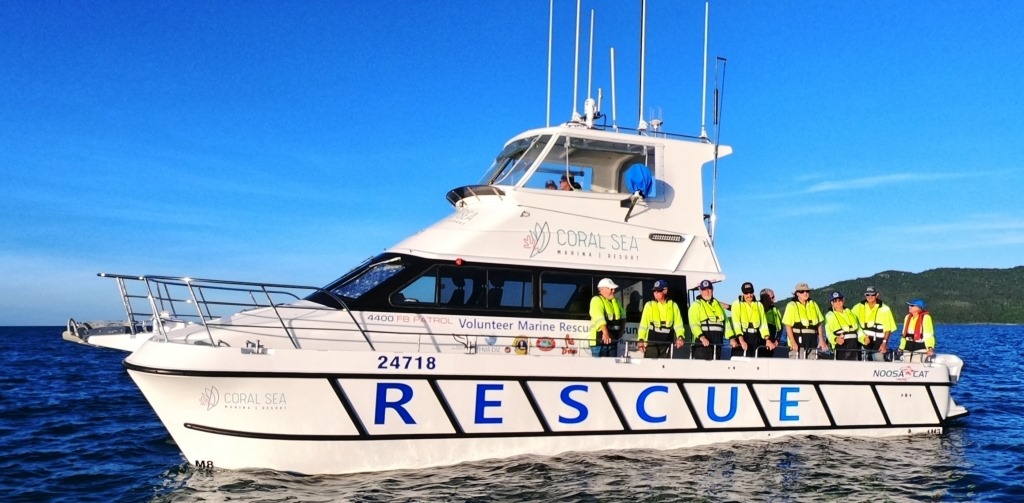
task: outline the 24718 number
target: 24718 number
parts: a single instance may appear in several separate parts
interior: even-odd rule
[[[392,369],[401,370],[421,370],[423,369],[432,370],[436,368],[436,358],[431,356],[427,357],[418,356],[414,357],[410,356],[378,356],[378,368],[386,370]]]

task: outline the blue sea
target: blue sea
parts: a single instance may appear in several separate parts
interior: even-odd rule
[[[938,326],[940,349],[960,355],[965,361],[963,381],[952,390],[957,401],[972,411],[942,435],[876,439],[808,437],[671,451],[619,451],[567,454],[556,457],[526,456],[431,469],[338,476],[305,476],[273,471],[203,471],[186,464],[172,440],[121,366],[125,353],[61,341],[61,327],[0,327],[0,501],[136,502],[241,501],[261,502],[522,501],[874,501],[1021,501],[1024,497],[1024,421],[1022,355],[1013,342],[1024,340],[1024,326]]]

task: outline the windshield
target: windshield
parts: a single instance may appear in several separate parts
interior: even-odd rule
[[[380,284],[389,279],[406,267],[400,261],[397,257],[388,261],[376,263],[368,267],[364,271],[345,282],[340,286],[331,290],[332,293],[339,296],[352,299],[356,299]]]
[[[550,136],[544,135],[520,139],[508,144],[498,156],[485,174],[480,183],[484,185],[515,185],[520,181],[548,143]]]

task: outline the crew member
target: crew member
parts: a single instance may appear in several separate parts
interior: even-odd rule
[[[760,301],[764,310],[769,332],[769,338],[766,342],[767,349],[769,350],[771,356],[781,356],[775,354],[777,349],[784,341],[784,334],[782,320],[782,315],[775,303],[775,295],[773,289],[765,288],[760,291]]]
[[[593,356],[598,357],[616,357],[616,347],[622,335],[624,326],[624,310],[615,295],[615,290],[619,287],[609,278],[604,278],[598,282],[598,295],[593,296],[590,303],[589,312],[591,319],[591,332],[590,343]]]
[[[732,306],[733,321],[735,337],[743,348],[742,356],[752,357],[750,356],[764,357],[771,356],[766,344],[770,336],[766,313],[763,305],[755,300],[753,284],[749,282],[744,282],[741,287],[741,296],[740,301]],[[734,351],[734,356],[741,356]]]
[[[865,291],[864,300],[856,304],[851,310],[857,317],[867,341],[864,347],[868,359],[875,361],[885,361],[888,350],[888,343],[892,332],[896,331],[896,324],[891,309],[879,300],[879,292],[874,286],[868,286]]]
[[[648,302],[644,305],[638,330],[638,349],[643,353],[645,358],[666,358],[670,356],[670,347],[674,343],[679,350],[683,347],[684,325],[679,306],[672,300],[668,299],[668,283],[664,280],[656,280],[652,289],[654,300]]]
[[[810,288],[807,283],[803,282],[797,284],[794,290],[795,299],[786,306],[783,316],[783,323],[786,327],[788,343],[792,354],[797,358],[808,358],[815,354],[815,348],[822,351],[827,351],[823,331],[824,317],[816,302],[810,299]]]
[[[861,341],[866,341],[861,330],[858,320],[851,310],[845,309],[845,299],[842,293],[834,290],[829,297],[831,309],[825,316],[825,330],[836,360],[860,360],[861,352]]]
[[[726,329],[726,316],[724,307],[713,295],[713,284],[708,280],[702,280],[699,285],[700,295],[689,308],[688,315],[691,331],[693,335],[692,354],[694,359],[722,359],[722,344]]]
[[[932,316],[927,310],[925,301],[921,299],[915,299],[907,302],[909,313],[905,318],[902,333],[903,337],[899,348],[905,352],[910,352],[911,356],[908,361],[913,361],[913,353],[919,354],[924,350],[929,358],[934,357],[935,339]],[[919,358],[922,362],[925,358]]]

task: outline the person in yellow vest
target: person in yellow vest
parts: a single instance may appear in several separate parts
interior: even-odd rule
[[[769,337],[766,344],[770,356],[784,356],[781,351],[777,353],[776,351],[782,343],[784,334],[782,320],[782,315],[775,303],[775,295],[773,290],[769,288],[765,288],[759,292],[760,298],[765,314],[769,332]]]
[[[702,280],[698,286],[700,294],[691,305],[688,311],[688,315],[692,337],[692,358],[705,360],[722,359],[722,346],[726,330],[726,320],[725,308],[713,295],[713,284],[708,280]]]
[[[791,357],[802,358],[806,359],[816,355],[815,349],[827,352],[827,348],[823,334],[824,317],[818,305],[810,297],[811,290],[807,283],[801,281],[794,289],[795,298],[786,306],[783,316],[783,323],[786,328],[788,343],[791,350]]]
[[[593,356],[598,357],[615,357],[617,353],[616,349],[623,332],[625,311],[615,295],[615,290],[619,287],[609,278],[604,278],[598,282],[598,295],[593,296],[590,303],[589,310],[591,322],[590,344]]]
[[[932,317],[927,309],[924,299],[915,299],[907,302],[909,312],[904,321],[900,349],[906,353],[911,353],[910,357],[904,360],[913,361],[914,353],[920,354],[923,350],[929,358],[933,357],[936,343]]]
[[[867,341],[864,345],[867,358],[874,361],[885,361],[888,350],[888,345],[891,334],[896,330],[896,324],[891,310],[889,306],[880,301],[878,290],[872,286],[868,286],[865,291],[865,300],[858,303],[851,309],[857,317]]]
[[[741,287],[740,301],[732,305],[734,332],[734,337],[740,344],[743,353],[734,350],[733,356],[762,357],[768,357],[770,353],[766,345],[770,335],[766,313],[762,304],[755,299],[754,294],[755,290],[751,282],[744,282]]]
[[[670,348],[674,343],[679,350],[683,347],[684,324],[679,306],[672,300],[668,299],[668,285],[666,280],[656,280],[652,288],[653,300],[649,301],[644,305],[638,330],[638,349],[643,353],[645,358],[666,358],[670,356]]]
[[[834,290],[829,297],[831,308],[825,316],[825,331],[835,358],[839,360],[851,360],[856,361],[861,359],[861,342],[866,341],[857,318],[852,311],[845,308],[845,299],[842,293]]]

